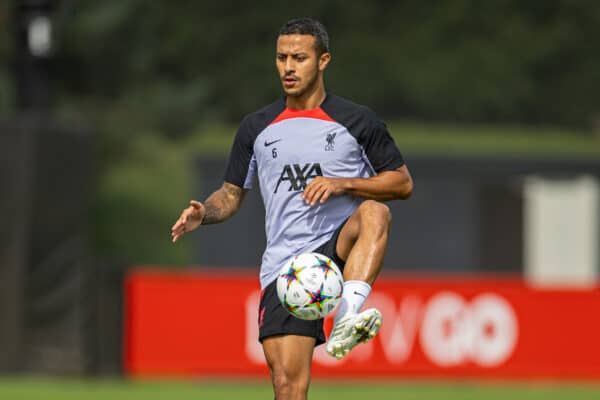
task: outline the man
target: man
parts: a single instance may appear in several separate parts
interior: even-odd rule
[[[276,65],[285,94],[284,98],[245,117],[241,123],[233,144],[223,186],[202,203],[192,200],[172,228],[172,239],[175,243],[181,236],[203,224],[219,223],[232,216],[239,208],[246,192],[252,185],[252,179],[257,173],[266,210],[267,246],[263,256],[260,277],[263,293],[260,305],[259,336],[271,374],[276,399],[306,399],[314,346],[325,342],[323,320],[307,321],[296,319],[285,311],[277,298],[276,289],[277,273],[286,260],[293,255],[309,251],[325,254],[334,260],[343,271],[345,281],[342,302],[335,316],[333,331],[327,343],[327,352],[340,360],[353,348],[376,335],[382,322],[381,314],[375,308],[359,312],[381,268],[386,247],[391,218],[389,208],[380,201],[408,198],[412,191],[412,179],[400,153],[383,123],[367,108],[326,93],[322,76],[331,59],[327,32],[321,23],[309,18],[289,20],[281,29],[277,41]]]

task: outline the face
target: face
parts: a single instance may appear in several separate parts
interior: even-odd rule
[[[318,56],[315,46],[315,37],[308,35],[290,34],[292,35],[280,35],[277,41],[277,49],[276,64],[284,91],[288,96],[297,97],[301,96],[312,89],[321,82],[320,78],[330,59],[330,53],[325,53]]]

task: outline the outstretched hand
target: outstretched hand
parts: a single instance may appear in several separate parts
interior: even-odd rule
[[[179,218],[171,229],[172,242],[174,243],[186,233],[195,229],[200,226],[204,218],[206,212],[203,204],[192,199],[188,208],[184,209]]]

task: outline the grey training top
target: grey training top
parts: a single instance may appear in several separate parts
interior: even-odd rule
[[[224,181],[245,189],[252,188],[253,179],[257,175],[266,212],[266,228],[267,246],[263,255],[260,275],[261,287],[265,287],[275,279],[284,262],[293,255],[312,250],[329,240],[335,231],[354,211],[363,200],[350,195],[332,196],[323,204],[312,206],[306,204],[301,198],[301,192],[315,176],[365,178],[383,171],[397,169],[404,164],[402,156],[385,126],[370,109],[329,93],[321,106],[311,110],[297,110],[286,108],[285,100],[281,99],[247,116],[242,120],[233,143]]]

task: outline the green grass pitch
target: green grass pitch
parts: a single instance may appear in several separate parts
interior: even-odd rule
[[[177,399],[226,400],[237,399],[244,400],[273,399],[269,382],[257,381],[231,381],[227,380],[215,381],[200,380],[180,381],[147,381],[105,380],[101,379],[83,380],[39,378],[15,378],[5,377],[0,379],[0,399],[11,400],[110,400],[165,400]],[[477,399],[490,400],[585,400],[600,399],[600,384],[516,383],[430,382],[426,381],[414,382],[405,382],[375,381],[368,383],[349,383],[318,381],[313,383],[309,395],[310,400],[372,400],[387,399],[410,400],[473,400]]]

